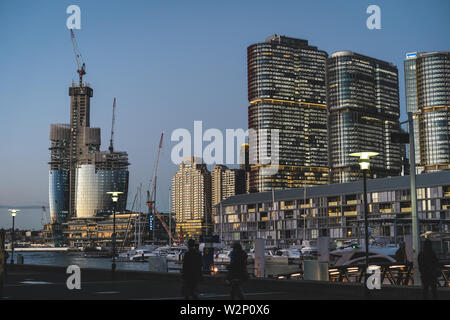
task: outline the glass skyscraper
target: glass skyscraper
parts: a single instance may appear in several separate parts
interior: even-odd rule
[[[77,87],[74,82],[68,91],[71,98],[70,109],[70,124],[52,124],[50,128],[51,153],[49,181],[49,200],[52,223],[60,224],[72,218],[91,218],[102,212],[110,212],[114,209],[111,196],[105,193],[112,191],[119,191],[124,193],[119,197],[116,210],[120,212],[125,210],[127,201],[129,172],[128,154],[124,152],[100,152],[101,136],[100,128],[90,127],[90,99],[93,95],[93,91],[89,85],[83,84]]]
[[[325,76],[325,69],[327,53],[309,45],[307,40],[303,40],[276,35],[272,35],[264,42],[251,45],[247,48],[248,70],[248,99],[250,103],[248,110],[248,118],[250,153],[249,158],[251,166],[249,192],[262,192],[274,189],[281,189],[320,184],[326,184],[328,180],[327,143],[327,118]],[[271,158],[278,160],[278,171],[274,174],[265,174],[264,169],[271,166],[264,161]],[[271,145],[273,130],[278,130],[279,144],[273,146],[278,152],[278,157],[275,157]]]
[[[371,176],[377,178],[400,175],[402,168],[401,145],[391,143],[390,137],[392,133],[400,132],[399,118],[400,114],[398,80],[398,69],[390,63],[348,51],[342,51],[333,54],[327,61],[327,87],[328,91],[327,104],[329,112],[329,157],[331,173],[330,182],[337,183],[343,183],[358,180],[362,177],[358,164],[358,159],[349,155],[350,153],[367,151],[378,152],[378,156],[371,158]]]
[[[405,72],[405,79],[407,112],[411,112],[415,114],[414,120],[415,152],[419,171],[429,172],[446,169],[450,169],[450,52],[429,52],[427,53],[411,53],[407,54],[404,64]]]
[[[69,169],[70,171],[69,156],[70,124],[52,124],[50,128],[50,139],[51,145],[49,149],[50,151],[50,155],[49,190],[49,206],[50,216],[52,223],[59,223],[65,221],[69,208]]]
[[[126,208],[126,200],[127,198],[129,173],[126,168],[116,168],[112,170],[100,169],[92,164],[85,164],[80,166],[76,170],[76,212],[77,218],[90,218],[94,217],[101,212],[116,210],[118,212],[123,212]],[[117,207],[114,208],[111,195],[106,193],[111,191],[117,191],[124,192],[125,196],[121,195],[117,203]]]

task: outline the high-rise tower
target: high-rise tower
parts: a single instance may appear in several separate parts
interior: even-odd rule
[[[226,166],[222,165],[215,165],[211,173],[212,181],[212,207],[216,206],[220,202],[227,198],[238,194],[242,194],[246,193],[245,175],[245,171],[241,169],[231,169]]]
[[[85,85],[81,83],[77,87],[74,82],[69,89],[69,94],[71,98],[70,103],[70,128],[71,132],[69,148],[70,152],[70,170],[69,187],[70,191],[69,196],[69,213],[72,218],[75,214],[76,202],[75,204],[76,176],[76,168],[79,161],[87,159],[88,154],[99,151],[100,145],[100,128],[90,128],[90,99],[93,95],[93,91],[89,84]]]
[[[250,176],[250,192],[260,192],[272,190],[328,183],[327,140],[327,120],[325,74],[325,69],[327,53],[309,45],[307,40],[303,40],[276,35],[272,35],[264,42],[251,45],[247,48],[248,70],[248,99],[250,103],[248,110],[248,123],[249,131],[254,131],[255,137],[249,137],[250,149],[250,162],[252,166]],[[271,157],[273,153],[275,147],[278,152],[278,172],[274,174],[265,174],[262,152],[267,149],[267,156]],[[279,144],[270,147],[272,130],[279,130]]]
[[[398,69],[390,63],[348,51],[341,51],[333,54],[327,61],[327,104],[329,112],[329,157],[331,172],[330,181],[336,183],[343,183],[361,179],[361,174],[357,159],[349,155],[350,153],[367,151],[378,152],[378,156],[371,158],[371,176],[377,178],[400,175],[402,168],[402,162],[401,145],[390,142],[391,133],[400,133],[399,119],[400,115],[398,80]]]
[[[416,163],[418,164],[418,171],[428,172],[446,169],[450,169],[450,52],[429,52],[425,53],[413,53],[407,54],[404,64],[405,72],[406,101],[407,111],[414,113],[414,130]]]
[[[184,236],[198,239],[201,235],[205,235],[212,227],[211,214],[212,207],[211,202],[211,174],[201,159],[192,157],[183,160],[174,176],[172,180],[172,211],[176,217],[176,231]]]
[[[70,124],[52,124],[50,127],[50,139],[51,145],[49,149],[50,151],[50,164],[49,181],[49,204],[51,223],[59,223],[64,221],[67,216],[69,208],[69,187],[70,165],[69,153],[70,131]]]

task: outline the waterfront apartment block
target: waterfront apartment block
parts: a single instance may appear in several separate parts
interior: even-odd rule
[[[327,104],[329,112],[329,165],[331,170],[330,183],[343,183],[362,179],[361,172],[358,165],[358,159],[349,155],[351,153],[368,151],[380,153],[371,159],[370,177],[378,178],[401,175],[402,169],[402,150],[400,144],[391,143],[391,134],[400,132],[399,120],[400,116],[398,73],[397,67],[389,63],[349,51],[342,51],[333,54],[327,61]]]
[[[249,192],[261,192],[277,189],[293,188],[312,185],[324,184],[328,182],[326,89],[325,82],[327,53],[309,45],[307,40],[297,39],[273,34],[264,42],[251,45],[247,48],[248,78],[248,128],[254,132],[254,136],[249,136],[251,170]],[[276,174],[268,173],[264,169],[271,168],[270,158],[278,161],[279,169]],[[279,144],[271,146],[272,130],[278,130]],[[275,148],[278,152],[278,157],[275,156]]]
[[[231,169],[224,165],[216,165],[213,169],[211,174],[212,178],[212,205],[214,206],[228,197],[236,195],[245,193],[246,189],[245,180],[245,171],[238,169]]]
[[[415,115],[414,122],[415,154],[419,172],[429,172],[450,169],[450,52],[426,52],[422,53],[408,53],[404,62],[405,78],[406,100],[407,112],[411,112]]]
[[[302,239],[311,240],[321,236],[326,236],[336,240],[359,240],[364,238],[364,211],[362,201],[362,181],[341,184],[333,184],[308,188],[289,189],[280,191],[238,195],[228,198],[214,207],[214,232],[224,241],[229,244],[235,241],[251,245],[256,238],[265,239],[266,245],[283,247],[300,243]],[[382,238],[386,241],[404,240],[405,235],[411,235],[411,213],[410,176],[373,179],[367,180],[369,216],[370,238]],[[417,175],[418,214],[420,223],[420,232],[450,232],[450,171]]]
[[[176,222],[176,232],[184,238],[192,238],[199,239],[200,236],[206,234],[209,228],[212,228],[211,217],[212,206],[211,203],[211,175],[201,158],[190,157],[183,159],[174,175],[172,179],[172,212],[175,216]]]

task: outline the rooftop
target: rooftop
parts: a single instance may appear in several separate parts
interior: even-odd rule
[[[333,196],[355,194],[362,194],[363,182],[362,181],[340,184],[334,184],[302,188],[296,188],[274,191],[274,201],[285,201],[303,199],[306,188],[306,198],[311,198],[325,196]],[[403,190],[410,190],[410,176],[401,176],[388,178],[372,179],[367,180],[367,192],[373,192]],[[261,193],[243,194],[228,198],[221,202],[222,206],[249,204],[269,202],[273,201],[272,196],[272,192],[265,192]],[[450,185],[450,171],[439,171],[439,172],[417,175],[416,182],[417,188],[428,187],[434,187],[446,185]]]

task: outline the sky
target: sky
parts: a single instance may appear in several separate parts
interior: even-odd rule
[[[349,50],[390,62],[398,67],[402,116],[406,119],[405,108],[403,62],[406,53],[417,51],[450,51],[450,1],[440,0],[417,1],[311,0],[183,1],[132,0],[128,1],[1,0],[0,5],[0,153],[0,228],[9,228],[12,221],[7,209],[13,207],[23,208],[16,218],[18,228],[41,229],[41,205],[48,207],[49,129],[51,123],[68,123],[70,106],[68,88],[73,80],[77,80],[76,65],[70,37],[66,24],[68,6],[75,4],[81,8],[81,29],[75,31],[80,51],[86,64],[86,79],[95,91],[91,103],[91,126],[102,128],[102,149],[107,150],[110,134],[113,97],[117,97],[115,149],[128,152],[130,163],[129,209],[140,183],[147,190],[151,178],[161,132],[166,133],[158,175],[157,207],[164,212],[169,209],[169,186],[177,166],[170,161],[170,152],[175,143],[170,141],[170,135],[176,128],[185,128],[192,132],[195,119],[203,121],[203,129],[247,129],[247,82],[246,49],[249,45],[264,41],[271,33],[306,39],[311,44],[331,54],[336,51]],[[368,5],[377,4],[381,10],[381,30],[369,30],[366,26]]]

